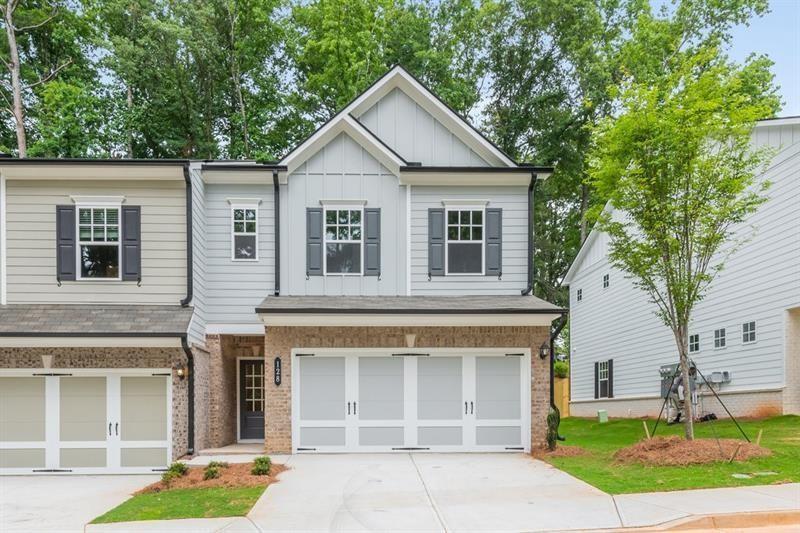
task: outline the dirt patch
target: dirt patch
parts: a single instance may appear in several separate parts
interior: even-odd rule
[[[555,450],[551,451],[546,448],[536,448],[531,451],[531,456],[538,459],[558,457],[570,457],[586,455],[588,452],[583,448],[576,446],[558,445]]]
[[[224,487],[230,488],[239,487],[266,486],[277,481],[277,476],[288,468],[280,464],[272,464],[269,476],[258,476],[251,473],[253,462],[247,463],[231,464],[227,467],[220,468],[220,477],[213,479],[203,480],[205,466],[190,466],[188,471],[185,475],[173,480],[168,486],[161,481],[152,484],[134,493],[141,494],[178,489]]]
[[[636,463],[653,466],[678,466],[711,463],[721,461],[729,461],[736,451],[735,461],[744,461],[757,457],[762,457],[772,455],[770,450],[742,440],[732,439],[696,439],[690,442],[679,436],[668,436],[649,439],[619,450],[613,455],[616,460],[623,463]]]

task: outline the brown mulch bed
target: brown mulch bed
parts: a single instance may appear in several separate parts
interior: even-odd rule
[[[531,456],[538,459],[553,457],[568,457],[581,456],[587,454],[587,450],[578,446],[557,445],[555,450],[551,451],[546,448],[536,448],[531,451]]]
[[[709,463],[721,461],[729,461],[736,451],[735,461],[745,461],[752,458],[768,456],[772,454],[770,450],[742,440],[732,439],[696,439],[690,442],[679,436],[667,436],[643,440],[633,445],[618,450],[614,455],[615,460],[624,463],[636,463],[653,466],[678,466]]]
[[[188,472],[183,476],[174,480],[168,485],[160,481],[147,486],[134,494],[140,494],[165,491],[166,490],[194,488],[201,488],[224,487],[231,488],[261,486],[265,486],[277,481],[277,476],[288,468],[280,464],[272,464],[269,476],[258,476],[251,473],[253,462],[236,464],[232,463],[227,467],[220,468],[220,477],[208,480],[203,479],[205,466],[190,466]]]

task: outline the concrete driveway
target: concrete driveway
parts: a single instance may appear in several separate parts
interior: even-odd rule
[[[70,532],[82,532],[86,523],[121,503],[129,497],[131,493],[157,480],[159,476],[143,475],[70,476],[8,476],[0,477],[0,532],[34,532],[47,531]]]
[[[288,462],[291,470],[281,475],[280,482],[269,487],[247,517],[262,531],[467,531],[522,531],[620,527],[620,519],[611,496],[542,462],[523,454],[424,454],[384,455],[295,455]]]

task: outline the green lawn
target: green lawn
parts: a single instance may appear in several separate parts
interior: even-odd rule
[[[555,466],[611,494],[764,484],[783,482],[800,482],[800,416],[781,416],[767,419],[739,421],[753,442],[760,428],[764,430],[761,445],[773,451],[773,456],[729,464],[725,462],[704,465],[673,467],[651,467],[636,465],[622,465],[615,462],[612,456],[617,449],[634,443],[644,438],[642,420],[615,419],[601,425],[593,419],[569,418],[561,420],[560,433],[568,439],[563,444],[580,446],[589,452],[585,455],[572,457],[549,457],[545,459]],[[695,425],[697,437],[715,437],[736,438],[741,436],[732,421],[720,420]],[[663,422],[658,426],[657,435],[682,434],[682,425],[666,426]],[[754,476],[749,479],[736,479],[731,474],[763,472],[767,471],[778,473],[770,476]],[[649,419],[648,424],[652,432],[655,421]]]
[[[246,515],[264,491],[266,486],[255,486],[257,487],[180,489],[136,495],[115,508],[95,519],[92,523],[103,523],[148,520],[156,520],[190,518],[208,518]]]

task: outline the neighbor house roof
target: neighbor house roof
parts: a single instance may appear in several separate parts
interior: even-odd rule
[[[567,311],[534,296],[510,296],[291,296],[267,297],[256,309],[257,313],[329,313],[430,314],[557,314]]]
[[[10,337],[31,336],[73,336],[100,337],[104,336],[180,337],[185,335],[193,312],[192,307],[153,305],[120,305],[16,304],[0,306],[0,336]]]

